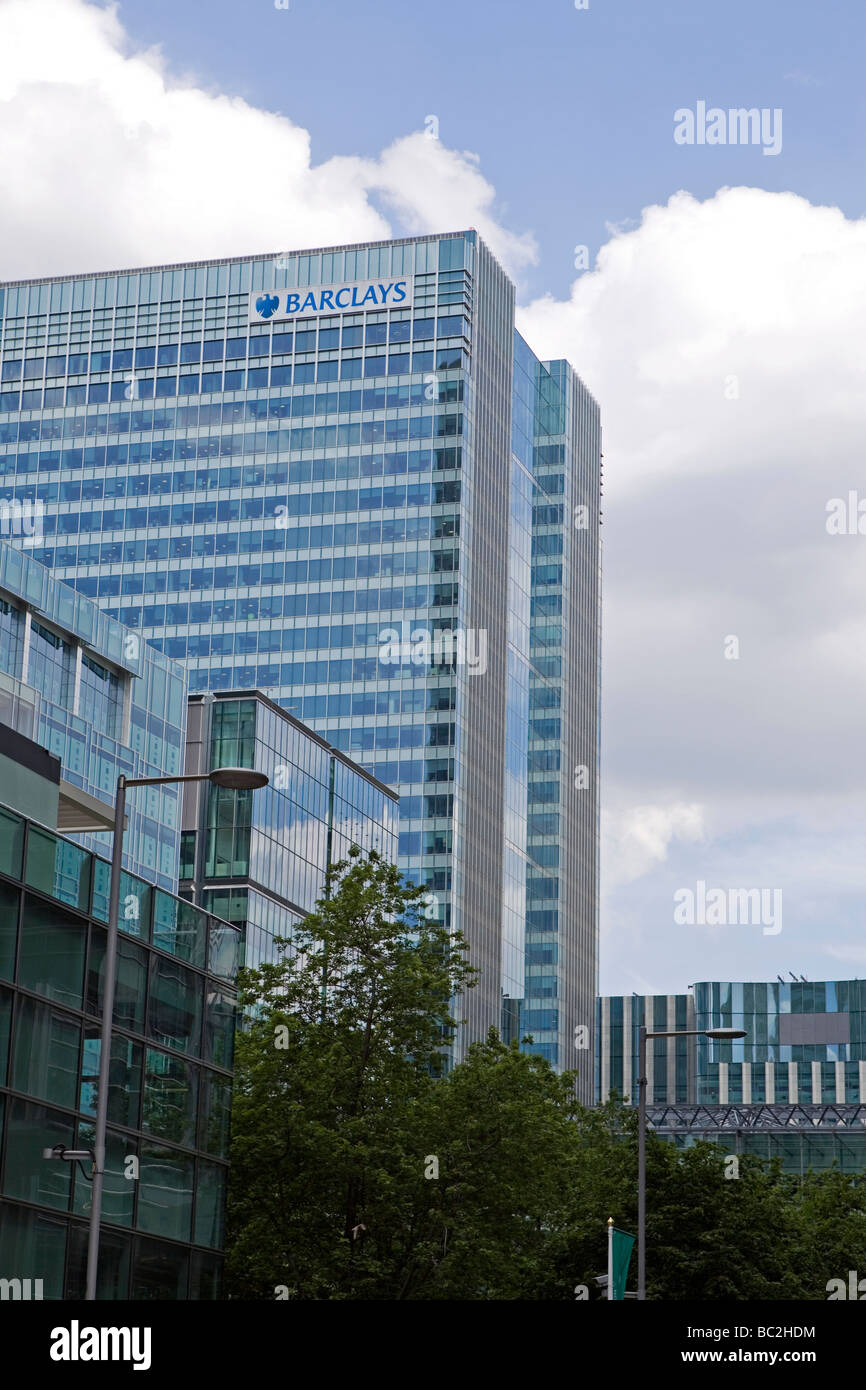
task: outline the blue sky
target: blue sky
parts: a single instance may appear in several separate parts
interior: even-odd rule
[[[497,187],[499,216],[515,231],[533,229],[542,254],[521,285],[527,294],[564,293],[572,277],[574,245],[586,244],[593,258],[608,235],[605,225],[639,218],[641,209],[683,188],[704,199],[722,186],[739,184],[799,192],[815,203],[833,203],[854,218],[866,211],[863,171],[866,106],[862,78],[866,33],[866,9],[852,0],[730,0],[715,4],[700,0],[590,0],[590,8],[579,12],[569,0],[545,0],[535,5],[514,0],[440,0],[434,7],[389,0],[365,6],[345,0],[293,0],[287,12],[262,0],[241,4],[218,0],[122,0],[118,14],[134,40],[161,46],[173,69],[193,74],[198,82],[283,114],[310,131],[314,165],[336,155],[375,155],[397,137],[422,129],[427,114],[437,114],[443,143],[479,154],[485,176]],[[700,99],[722,107],[782,108],[784,140],[780,156],[765,156],[755,147],[684,148],[672,142],[673,112]]]

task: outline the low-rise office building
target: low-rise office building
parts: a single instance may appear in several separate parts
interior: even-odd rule
[[[649,1126],[682,1147],[698,1138],[718,1140],[734,1151],[780,1157],[787,1171],[801,1172],[838,1165],[850,1172],[866,1167],[866,980],[829,981],[779,980],[768,982],[698,982],[688,994],[602,997],[596,1003],[596,1100],[605,1101],[613,1092],[637,1105],[639,1028],[644,1024],[650,1032],[692,1032],[692,1036],[648,1039],[647,1051],[647,1110]],[[707,1028],[743,1028],[746,1037],[728,1042],[706,1038]]]
[[[171,776],[182,772],[186,708],[186,671],[51,573],[18,545],[0,539],[0,725],[36,742],[59,759],[59,779],[53,800],[44,802],[45,823],[77,838],[94,852],[109,855],[117,777]],[[129,870],[170,891],[176,890],[180,835],[179,788],[169,786],[137,789],[128,798],[125,864]],[[3,779],[3,800],[16,806],[16,784]],[[34,807],[23,805],[17,808],[41,818]]]
[[[220,1297],[236,1004],[234,986],[241,949],[238,929],[138,877],[124,873],[111,1064],[99,1297],[115,1299],[204,1299]],[[45,1299],[83,1298],[91,1185],[83,1165],[42,1157],[52,1147],[88,1149],[93,1147],[110,877],[110,863],[14,811],[0,806],[0,1276],[15,1295],[28,1279]]]
[[[292,927],[316,907],[330,866],[344,859],[353,844],[394,864],[398,849],[397,794],[260,692],[254,690],[189,696],[186,771],[193,774],[226,765],[254,768],[269,775],[269,786],[256,791],[238,792],[204,783],[187,784],[184,795],[180,893],[244,929],[246,965],[276,959],[275,937],[290,936]]]

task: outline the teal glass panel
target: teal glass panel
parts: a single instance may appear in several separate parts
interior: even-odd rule
[[[112,1040],[111,1061],[109,1071],[109,1089],[108,1118],[110,1122],[128,1128],[134,1128],[138,1126],[141,1092],[142,1046],[121,1034],[114,1034]],[[85,1036],[80,1089],[79,1109],[86,1114],[95,1115],[101,1047],[99,1029],[95,1026],[85,1029]]]
[[[93,864],[93,887],[92,914],[96,919],[107,923],[109,911],[111,865],[105,861],[96,857]]]
[[[204,968],[207,940],[207,916],[197,906],[155,889],[153,909],[153,944],[168,953],[192,965]]]
[[[118,925],[120,930],[131,936],[150,941],[150,912],[151,890],[150,885],[122,871],[121,878]]]
[[[145,1069],[142,1128],[159,1138],[192,1148],[195,1144],[195,1131],[198,1079],[198,1068],[181,1059],[148,1047],[145,1056]]]
[[[218,1249],[222,1248],[224,1240],[225,1210],[225,1194],[227,1169],[200,1159],[198,1166],[194,1240],[196,1244]]]
[[[181,1155],[175,1151],[145,1141],[141,1143],[137,1225],[141,1230],[188,1242],[191,1232],[193,1196],[194,1158]]]
[[[3,1195],[39,1205],[66,1210],[69,1204],[71,1181],[71,1165],[65,1162],[45,1160],[42,1156],[44,1149],[62,1145],[70,1149],[74,1142],[74,1127],[71,1117],[20,1099],[10,1099],[8,1112],[3,1187]]]
[[[73,1017],[58,1009],[19,994],[16,1008],[12,1076],[12,1086],[17,1090],[64,1108],[75,1108],[77,1095],[81,1026]]]
[[[119,935],[113,1021],[117,1026],[139,1033],[144,1033],[144,1016],[147,968],[147,953],[145,949]],[[88,962],[86,1006],[87,1012],[101,1018],[104,981],[104,968],[107,934],[98,928],[92,928],[90,950]]]
[[[0,882],[0,978],[12,980],[14,976],[20,893],[10,885]]]
[[[30,1281],[30,1298],[37,1298],[37,1280],[42,1282],[38,1292],[44,1300],[60,1300],[63,1296],[63,1285],[67,1227],[66,1222],[47,1215],[0,1202],[0,1268],[4,1276]]]
[[[97,1299],[114,1301],[129,1298],[130,1237],[103,1228],[100,1234],[100,1241],[97,1280]],[[79,1223],[70,1223],[65,1299],[75,1301],[84,1301],[86,1288],[88,1230],[86,1225]]]
[[[13,997],[11,992],[0,988],[0,1087],[5,1086],[6,1082],[11,1026]]]
[[[135,1240],[129,1297],[134,1300],[151,1301],[182,1301],[186,1300],[189,1271],[189,1257],[187,1252],[154,1240],[140,1239]]]
[[[134,1167],[126,1161],[137,1156],[137,1140],[109,1131],[106,1136],[106,1163],[103,1187],[103,1220],[114,1225],[133,1226],[136,1180],[126,1174],[134,1173]],[[75,1179],[73,1197],[73,1211],[89,1216],[92,1184],[84,1175],[79,1166],[75,1164]],[[84,1122],[79,1125],[77,1147],[92,1149],[95,1141],[94,1125]]]
[[[240,963],[242,938],[240,931],[211,919],[209,939],[208,968],[210,973],[226,981],[235,981]]]
[[[174,962],[154,955],[150,963],[150,986],[148,1008],[148,1035],[160,1044],[191,1055],[200,1055],[201,1015],[204,978]]]
[[[233,1066],[234,1035],[237,1012],[236,996],[228,992],[210,989],[207,995],[205,1018],[205,1058],[216,1065],[228,1069]]]
[[[0,811],[0,872],[16,879],[21,879],[24,838],[24,820],[3,807]]]
[[[20,948],[19,983],[26,988],[71,1007],[82,1008],[82,1001],[86,929],[83,922],[55,907],[28,895],[25,899]]]
[[[57,838],[31,824],[28,842],[26,872],[25,877],[27,884],[81,911],[89,911],[91,868],[91,854],[69,842]]]
[[[203,1069],[202,1082],[202,1108],[199,1137],[200,1147],[218,1157],[228,1157],[229,1150],[232,1085],[230,1079],[207,1069]]]

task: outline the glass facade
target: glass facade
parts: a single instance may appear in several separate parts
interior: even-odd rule
[[[250,259],[1,286],[0,496],[46,508],[39,560],[188,670],[192,692],[259,689],[400,794],[399,864],[430,891],[433,911],[465,932],[482,982],[463,1002],[466,1039],[484,1036],[490,1024],[533,1034],[535,1047],[559,1066],[579,1066],[581,1097],[589,1101],[593,1074],[573,1045],[576,1027],[590,1034],[596,985],[598,662],[600,439],[597,407],[566,362],[540,362],[514,330],[514,288],[474,232]],[[360,307],[268,323],[270,292],[365,281],[407,283],[406,307]],[[285,854],[279,842],[213,806],[212,865],[223,875],[249,851],[266,878]]]
[[[722,982],[700,983],[695,986],[696,1027],[726,1027],[745,1028],[747,1037],[739,1042],[723,1043],[697,1038],[697,1103],[718,1099],[725,1102],[856,1103],[866,1100],[866,981],[850,981],[743,983]]]
[[[237,792],[208,785],[199,792],[190,789],[185,803],[181,879],[181,893],[245,929],[245,964],[276,960],[275,936],[290,936],[292,925],[314,910],[330,865],[346,858],[352,844],[396,863],[398,827],[396,794],[342,755],[273,702],[255,692],[223,692],[208,700],[191,696],[187,771],[198,770],[197,760],[208,767],[239,766],[266,772],[270,785],[255,792]]]
[[[637,1105],[638,1031],[643,1023],[651,1030],[695,1030],[697,1036],[648,1040],[647,1097],[649,1123],[658,1132],[683,1147],[698,1137],[731,1144],[730,1151],[780,1157],[787,1171],[802,1172],[838,1164],[846,1171],[858,1171],[866,1162],[866,1042],[866,980],[775,982],[700,982],[689,995],[613,996],[596,1000],[596,1101],[604,1101],[614,1091]],[[745,1038],[726,1042],[700,1035],[710,1028],[745,1029]]]
[[[613,1092],[636,1106],[638,1098],[639,1057],[639,1028],[645,1025],[649,1031],[684,1031],[696,1028],[694,1002],[692,995],[630,995],[599,998],[596,1002],[595,1097],[597,1103],[604,1103]],[[691,1103],[695,1095],[695,1037],[647,1039],[647,1103]]]
[[[61,806],[61,828],[72,830],[76,821],[75,788],[105,807],[99,820],[110,824],[118,777],[168,776],[182,772],[186,708],[186,674],[183,665],[171,660],[101,610],[97,604],[60,581],[32,556],[11,542],[0,540],[0,720],[59,757],[67,807]],[[130,791],[124,861],[127,868],[170,890],[176,889],[180,831],[178,788],[167,786]],[[110,854],[110,835],[94,832],[80,835],[80,842],[100,853]],[[78,807],[85,824],[89,815]]]
[[[234,927],[142,880],[124,875],[110,1080],[100,1298],[210,1298],[218,1296],[221,1275],[236,1003],[234,988],[241,936]],[[45,1298],[83,1298],[90,1184],[77,1164],[43,1159],[42,1149],[60,1144],[70,1148],[92,1148],[96,1108],[110,866],[105,860],[0,807],[0,1277],[42,1280]]]

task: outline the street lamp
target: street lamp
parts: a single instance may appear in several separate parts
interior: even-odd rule
[[[661,1038],[699,1036],[729,1041],[746,1037],[746,1030],[723,1027],[700,1030],[680,1030],[648,1032],[646,1025],[641,1025],[639,1031],[639,1078],[638,1191],[638,1300],[645,1300],[645,1236],[646,1214],[646,1046],[648,1038]]]
[[[133,778],[118,777],[115,804],[102,1018],[100,1034],[100,1059],[95,1124],[93,1175],[87,1261],[86,1300],[95,1301],[96,1295],[108,1108],[109,1070],[111,1048],[116,969],[120,888],[122,863],[126,793],[128,788],[208,781],[217,786],[234,790],[254,790],[266,786],[269,781],[268,775],[253,769],[226,767],[204,773],[169,777]]]

